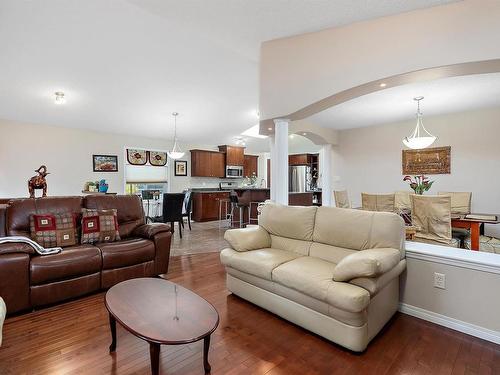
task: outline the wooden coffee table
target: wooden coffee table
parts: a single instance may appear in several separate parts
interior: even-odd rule
[[[219,324],[219,315],[215,308],[207,301],[188,289],[163,279],[151,278],[138,278],[119,283],[108,290],[105,297],[105,304],[109,314],[109,320],[112,338],[112,342],[109,348],[110,353],[116,351],[116,320],[132,334],[150,343],[150,354],[152,374],[159,374],[159,363],[160,345],[175,345],[191,343],[199,340],[204,339],[204,350],[203,361],[205,373],[209,373],[211,369],[208,360],[210,337]]]

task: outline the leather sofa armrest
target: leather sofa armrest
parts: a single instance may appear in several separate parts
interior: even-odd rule
[[[343,282],[358,278],[366,277],[370,278],[377,277],[384,274],[392,269],[400,262],[401,258],[400,250],[391,248],[377,248],[375,249],[362,250],[347,256],[338,263],[334,269],[333,274],[333,280],[336,281]]]
[[[22,253],[31,255],[35,255],[36,253],[34,249],[29,245],[25,243],[17,243],[11,242],[13,243],[6,243],[0,244],[0,255],[7,254]]]
[[[374,296],[388,284],[394,279],[399,277],[401,273],[405,270],[406,266],[406,261],[407,260],[403,259],[393,268],[389,271],[379,276],[375,277],[361,277],[350,280],[349,283],[363,288],[369,292],[372,297]]]
[[[265,248],[269,248],[271,245],[271,238],[269,234],[265,229],[260,226],[252,226],[247,228],[235,229],[231,229],[226,231],[224,235],[224,239],[229,243],[234,250],[241,252]]]
[[[134,229],[131,235],[147,239],[152,239],[158,234],[164,232],[170,232],[170,225],[162,223],[153,223],[141,225]]]

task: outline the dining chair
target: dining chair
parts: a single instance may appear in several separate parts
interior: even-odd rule
[[[451,210],[452,214],[459,215],[465,215],[471,213],[471,208],[472,192],[438,192],[438,195],[447,196],[451,196]],[[463,228],[452,228],[452,232],[453,236],[459,238],[461,242],[462,247],[465,247],[465,242],[467,237],[470,236],[470,230]]]
[[[479,251],[500,254],[500,239],[495,237],[489,236],[481,235],[479,241],[480,244]],[[471,239],[469,235],[465,240],[464,243],[464,248],[470,250],[471,248]]]
[[[182,238],[182,227],[183,215],[182,211],[183,209],[185,193],[163,193],[163,204],[162,217],[158,221],[165,223],[170,223],[171,231],[174,234],[174,223],[177,222],[178,224],[180,238]]]
[[[395,195],[394,203],[395,209],[396,211],[411,210],[411,199],[410,197],[413,193],[409,191],[396,191],[394,195]]]
[[[467,214],[471,213],[471,206],[472,192],[438,192],[438,195],[443,196],[451,196],[451,210],[452,214]]]
[[[361,193],[362,199],[362,209],[369,211],[390,212],[394,212],[395,208],[394,203],[395,205],[395,194],[377,194]]]
[[[412,208],[412,224],[417,230],[414,241],[453,247],[459,247],[460,241],[452,236],[451,219],[451,197],[440,195],[428,196],[414,194],[410,196]]]
[[[190,231],[192,229],[191,226],[192,204],[192,192],[188,190],[187,189],[184,193],[184,199],[182,211],[182,218],[186,217],[189,228]],[[182,221],[182,225],[184,228],[184,221]]]
[[[349,200],[348,191],[346,190],[337,191],[335,190],[334,192],[334,196],[335,206],[339,208],[351,208],[351,204]]]

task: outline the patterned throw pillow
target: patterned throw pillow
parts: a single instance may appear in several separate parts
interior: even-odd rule
[[[32,239],[45,248],[70,246],[78,244],[78,233],[76,215],[72,213],[59,213],[57,214],[47,213],[45,214],[36,214],[30,215],[30,233]]]
[[[91,244],[99,242],[108,242],[119,241],[120,237],[118,229],[117,210],[115,209],[98,210],[94,209],[82,209],[82,223],[81,244]]]

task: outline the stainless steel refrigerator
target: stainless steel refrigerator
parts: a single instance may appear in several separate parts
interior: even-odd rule
[[[310,167],[308,166],[289,166],[289,192],[305,192],[310,191],[311,178]]]

